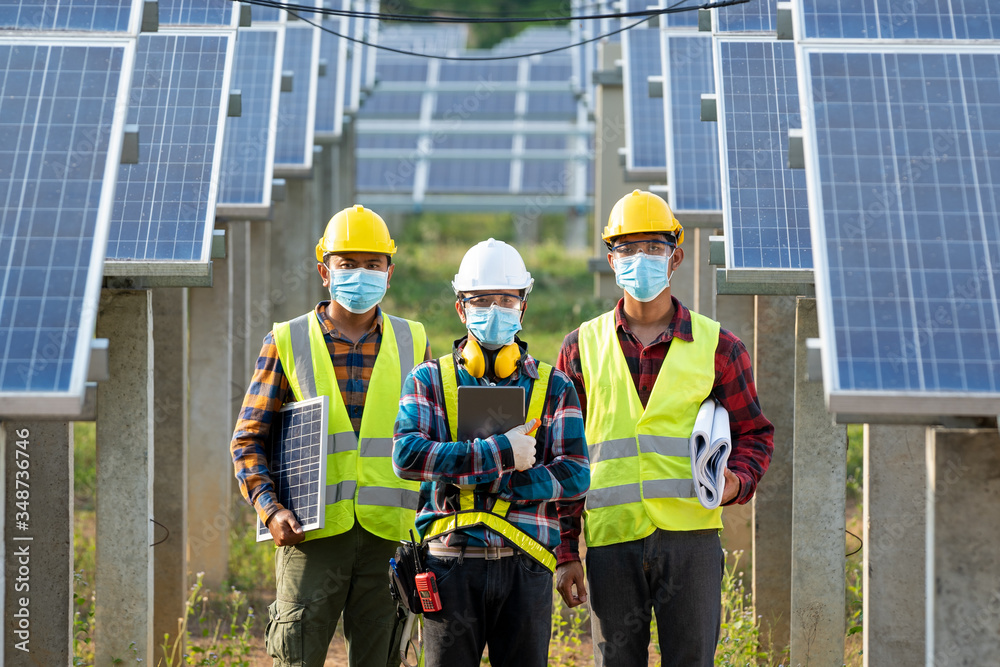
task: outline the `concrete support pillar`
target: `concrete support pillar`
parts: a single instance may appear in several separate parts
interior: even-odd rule
[[[209,288],[188,288],[189,351],[188,358],[189,391],[188,396],[189,429],[188,434],[188,507],[195,508],[188,520],[188,569],[192,572],[204,572],[204,583],[210,589],[218,588],[227,577],[233,468],[228,445],[232,437],[235,420],[229,397],[230,368],[232,361],[229,350],[232,296],[227,259],[215,259],[213,263],[213,286]],[[227,258],[232,256],[231,237],[227,237]]]
[[[331,213],[323,215],[324,224],[333,213],[356,203],[366,203],[357,200],[355,176],[357,172],[356,154],[357,134],[355,120],[345,118],[339,143],[336,167],[337,171],[333,176],[334,180],[338,185]]]
[[[795,398],[792,512],[792,563],[790,664],[817,667],[843,665],[845,630],[845,584],[846,426],[834,424],[825,407],[822,382],[807,381],[807,360],[806,339],[819,336],[815,298],[798,298],[796,307]]]
[[[227,235],[231,235],[231,254],[227,259],[232,294],[230,351],[232,356],[230,386],[230,409],[228,414],[234,424],[252,373],[253,364],[260,346],[250,342],[250,330],[251,312],[250,303],[251,275],[250,230],[251,222],[231,222],[226,225]],[[258,348],[253,350],[253,359],[249,358],[253,347]]]
[[[272,327],[273,321],[272,314],[271,271],[271,221],[253,222],[250,227],[250,322],[248,346],[252,364],[257,359],[264,337]]]
[[[6,454],[10,459],[6,461],[5,514],[10,514],[3,534],[8,556],[4,560],[5,580],[11,588],[5,589],[4,626],[4,644],[7,649],[5,665],[32,666],[63,665],[72,663],[73,599],[73,425],[67,422],[14,420],[3,424]]]
[[[316,271],[315,245],[323,231],[323,224],[316,218],[314,203],[315,188],[310,180],[288,179],[287,184],[288,199],[275,207],[276,216],[271,229],[271,286],[273,317],[275,321],[287,321],[311,309],[322,296],[321,282]]]
[[[754,352],[754,297],[742,295],[715,295],[716,303],[715,314],[721,325],[739,337],[753,358]],[[752,545],[753,541],[752,526],[753,505],[749,503],[744,505],[731,505],[724,508],[723,513],[724,529],[722,535],[723,545],[729,552],[738,551],[745,552],[740,562],[744,571],[749,571],[752,566]],[[703,230],[702,236],[707,238],[709,230]]]
[[[1000,439],[996,430],[929,429],[927,442],[928,510],[926,585],[927,607],[926,611],[927,641],[924,665],[940,667],[996,664],[1000,649],[1000,531]]]
[[[863,654],[864,666],[917,665],[923,662],[925,638],[925,611],[926,483],[926,428],[919,426],[864,425],[864,484],[863,611],[864,627]]]
[[[153,539],[154,406],[152,311],[151,292],[144,291],[106,291],[102,292],[96,337],[109,339],[109,381],[99,383],[97,411],[96,547],[95,602],[95,665],[109,665],[117,658],[127,663],[141,658],[147,665],[154,664],[153,613],[154,576]]]
[[[187,290],[175,288],[159,288],[152,291],[153,333],[154,354],[157,361],[154,372],[155,409],[154,414],[154,468],[157,472],[153,481],[154,501],[154,517],[160,525],[154,528],[154,622],[154,636],[157,647],[166,632],[173,638],[178,637],[178,621],[184,614],[188,589],[187,570],[187,522],[188,518],[187,475],[188,456],[187,447]]]
[[[795,296],[755,296],[755,336],[754,371],[759,400],[764,414],[774,424],[774,451],[768,470],[758,486],[751,508],[753,543],[753,594],[756,613],[762,620],[761,636],[767,646],[779,651],[789,645],[789,621],[791,610],[791,535],[792,517],[793,441],[795,406],[794,392],[789,389],[795,385]],[[729,297],[719,296],[720,307]]]

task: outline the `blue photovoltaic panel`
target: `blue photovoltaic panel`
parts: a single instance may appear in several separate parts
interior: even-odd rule
[[[637,28],[624,33],[623,48],[626,54],[624,69],[624,93],[626,97],[628,169],[665,171],[666,160],[663,98],[650,98],[647,77],[661,75],[660,35],[658,30]]]
[[[426,61],[407,56],[402,58],[390,54],[379,56],[376,62],[376,77],[378,81],[383,82],[393,81],[420,82],[425,81],[427,77],[428,65]]]
[[[252,22],[254,25],[260,22],[280,22],[284,17],[285,12],[280,9],[272,7],[265,7],[257,5],[251,5],[251,12]]]
[[[1000,38],[1000,4],[992,0],[909,0],[905,2],[887,2],[883,0],[809,0],[796,8],[801,12],[805,38],[905,39],[982,39],[991,40]]]
[[[283,70],[292,72],[294,76],[292,92],[280,92],[279,115],[281,121],[278,126],[275,156],[275,164],[280,166],[280,172],[312,169],[314,118],[318,63],[318,30],[301,22],[294,22],[286,25]]]
[[[718,129],[715,123],[701,121],[700,94],[715,92],[712,41],[711,36],[695,34],[690,36],[664,35],[663,42],[666,56],[664,69],[664,93],[667,129],[668,163],[667,182],[671,184],[669,195],[671,207],[676,211],[721,211],[721,174],[718,145]]]
[[[239,5],[231,0],[158,0],[159,10],[159,22],[161,27],[182,25],[187,26],[206,26],[223,27],[233,25],[234,17],[233,8]]]
[[[661,20],[665,26],[669,28],[688,27],[696,28],[698,25],[698,9],[691,9],[687,11],[674,12],[665,14]],[[675,7],[677,3],[668,0],[667,6],[671,7]],[[697,7],[697,4],[692,4],[691,7]],[[679,7],[688,5],[680,5]]]
[[[280,76],[280,57],[283,44],[283,34],[280,28],[241,28],[238,33],[231,88],[241,92],[241,116],[227,118],[219,183],[218,205],[222,211],[230,207],[252,207],[262,209],[265,214],[270,207],[270,191],[272,178],[279,85],[276,75]]]
[[[432,144],[433,150],[466,150],[470,151],[487,150],[512,150],[513,139],[512,135],[468,134],[441,133],[432,137]]]
[[[572,120],[576,118],[577,110],[577,100],[568,88],[565,92],[532,92],[528,94],[526,117],[534,119],[547,120]]]
[[[400,149],[415,150],[420,135],[415,134],[359,134],[356,139],[356,147],[359,149],[371,148],[376,149]]]
[[[316,138],[338,138],[342,132],[344,95],[342,78],[339,74],[339,61],[346,53],[343,39],[329,32],[320,31],[320,59],[326,63],[325,75],[318,78],[315,111],[315,130]],[[322,26],[342,34],[342,20],[339,16],[323,19]]]
[[[487,192],[498,193],[507,193],[510,189],[510,160],[455,159],[449,160],[434,160],[430,161],[427,191],[438,193],[483,193]]]
[[[812,251],[809,228],[805,170],[787,168],[788,128],[801,128],[794,46],[791,41],[737,41],[719,40],[720,99],[719,124],[724,160],[723,181],[727,267],[731,269],[808,269],[812,267]]]
[[[228,100],[226,68],[233,35],[142,33],[137,40],[136,62],[132,78],[127,123],[137,125],[139,132],[139,163],[120,165],[107,252],[107,260],[208,262],[210,249],[208,239],[214,226],[216,193],[213,170],[219,151],[225,110],[222,104]]]
[[[368,98],[362,106],[358,113],[358,118],[407,118],[415,120],[419,119],[423,94],[421,93],[400,92],[384,90],[380,90]]]
[[[79,411],[94,330],[111,202],[111,188],[101,186],[106,174],[113,173],[108,160],[116,160],[122,119],[115,120],[122,67],[129,67],[124,44],[84,45],[0,42],[0,80],[4,81],[0,104],[0,404],[3,415],[50,412],[68,414]]]
[[[129,29],[132,5],[131,0],[36,0],[32,2],[21,0],[0,0],[0,29],[11,28],[22,30],[95,31],[124,32]]]
[[[326,477],[328,397],[320,397],[283,406],[271,426],[268,439],[268,470],[278,502],[285,508],[291,510],[304,530],[321,529],[325,524],[325,508],[327,493]],[[271,540],[269,529],[257,518],[257,541]],[[340,489],[345,493],[349,492],[353,498],[353,489]]]
[[[753,0],[749,2],[715,9],[715,31],[720,32],[768,32],[776,30],[776,9],[778,0]]]
[[[543,193],[551,195],[560,195],[565,194],[568,177],[567,171],[568,165],[567,161],[561,160],[523,160],[522,173],[521,191],[525,193]]]
[[[477,93],[473,91],[467,92],[439,92],[436,97],[436,107],[432,117],[436,119],[440,118],[457,120],[474,119],[478,120],[487,119],[508,119],[514,116],[516,97],[515,93],[507,92]]]
[[[380,158],[372,159],[358,157],[357,162],[356,188],[360,192],[409,193],[413,191],[416,156],[399,159],[391,158]]]
[[[814,115],[814,162],[809,171],[817,250],[817,296],[824,330],[825,378],[831,409],[877,407],[870,397],[890,394],[907,399],[893,404],[899,413],[993,414],[1000,410],[1000,330],[998,267],[1000,263],[1000,49],[994,45],[975,52],[931,52],[873,44],[862,51],[805,51],[803,64]],[[944,405],[941,395],[965,397]],[[987,400],[969,405],[972,393]]]

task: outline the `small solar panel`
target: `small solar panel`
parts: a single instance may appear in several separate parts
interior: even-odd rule
[[[235,33],[206,34],[157,32],[139,34],[126,123],[139,126],[139,163],[120,165],[105,267],[105,275],[134,275],[150,271],[150,264],[171,262],[179,275],[208,275],[219,171]]]
[[[21,0],[0,0],[0,29],[73,31],[126,32],[130,30],[130,24],[134,2],[127,0],[36,0],[32,2]]]
[[[232,0],[157,0],[159,7],[159,27],[178,26],[215,27],[236,27],[235,23],[238,19],[238,12],[233,9],[239,5]]]
[[[671,184],[669,191],[669,203],[677,215],[687,211],[722,212],[721,172],[718,142],[719,138],[717,124],[701,121],[700,94],[715,92],[713,48],[711,36],[696,33],[690,34],[668,33],[664,31],[662,37],[664,85],[664,108],[666,128],[667,166],[667,182]]]
[[[243,28],[239,30],[231,86],[241,94],[241,116],[227,118],[219,182],[217,215],[250,219],[266,218],[270,210],[274,155],[284,31],[276,26]]]
[[[863,48],[803,48],[803,79],[812,111],[807,122],[811,159],[808,169],[817,260],[816,283],[824,358],[823,376],[831,411],[859,413],[995,415],[1000,409],[1000,303],[997,267],[1000,260],[1000,49],[995,45],[951,51],[871,43]]]
[[[727,269],[812,269],[812,256],[805,175],[804,170],[787,168],[788,128],[801,128],[794,43],[787,41],[717,38],[716,68],[718,74],[720,147],[722,155],[722,184],[727,260]]]
[[[327,31],[321,31],[320,36],[320,58],[325,64],[325,74],[318,77],[315,113],[315,140],[331,141],[342,135],[344,103],[344,76],[346,68],[347,41]],[[342,17],[330,17],[321,22],[325,28],[343,34]]]
[[[661,75],[660,34],[656,29],[634,28],[622,34],[622,46],[624,61],[624,85],[626,124],[627,170],[665,172],[666,158],[664,116],[664,100],[660,98],[650,98],[648,88],[648,76]]]
[[[796,8],[800,15],[805,39],[878,39],[991,40],[1000,38],[1000,5],[990,0],[910,0],[906,2],[877,2],[873,0],[808,0]]]
[[[315,104],[318,80],[319,30],[299,20],[286,25],[283,71],[293,72],[293,91],[280,93],[275,162],[275,175],[279,177],[309,175],[312,165],[315,118]]]
[[[322,529],[325,525],[326,473],[329,401],[328,396],[320,396],[313,399],[287,404],[279,411],[271,425],[268,444],[269,455],[268,468],[278,503],[293,512],[304,531]],[[257,542],[273,539],[268,529],[258,517],[257,524]]]
[[[0,80],[4,81],[0,104],[0,412],[9,417],[24,414],[78,414],[82,403],[91,342],[94,332],[112,200],[112,186],[120,152],[126,90],[120,71],[131,66],[132,42],[118,39],[116,43],[46,42],[23,39],[0,41]]]
[[[778,0],[753,0],[749,2],[714,9],[714,26],[716,31],[724,33],[735,32],[773,32],[776,28],[776,12]]]

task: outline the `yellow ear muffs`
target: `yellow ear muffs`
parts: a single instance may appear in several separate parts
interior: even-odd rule
[[[484,376],[486,371],[486,361],[485,356],[479,344],[470,336],[467,340],[462,352],[462,358],[465,369],[469,374],[476,378],[480,378]]]
[[[494,372],[497,377],[502,378],[508,377],[516,371],[521,357],[521,351],[519,347],[516,343],[511,343],[498,350],[494,362]]]
[[[488,360],[479,343],[470,336],[467,341],[462,351],[462,360],[465,370],[475,378],[481,378],[487,373]],[[507,378],[517,370],[522,354],[520,348],[516,343],[511,343],[497,351],[493,363],[494,374],[499,378]]]

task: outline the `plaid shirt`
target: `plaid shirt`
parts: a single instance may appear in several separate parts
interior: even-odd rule
[[[422,535],[434,520],[458,510],[458,484],[475,484],[474,501],[475,509],[491,509],[497,497],[513,503],[507,519],[551,550],[560,543],[560,525],[554,501],[581,498],[589,487],[589,467],[582,415],[573,385],[565,375],[555,370],[551,374],[540,425],[535,434],[536,440],[543,448],[533,468],[516,472],[511,444],[504,434],[465,442],[450,442],[438,360],[416,366],[405,382],[395,429],[393,466],[401,478],[422,481],[416,524]],[[498,534],[477,526],[449,534],[442,539],[448,546],[503,546],[505,541]],[[520,386],[525,388],[527,402],[538,375],[537,361],[525,353],[523,367],[512,376],[497,382],[497,386]],[[457,364],[459,385],[487,385],[486,380],[476,380]]]
[[[231,445],[231,453],[242,495],[255,509],[261,520],[265,522],[276,512],[283,508],[277,500],[267,464],[268,458],[267,442],[270,425],[274,416],[286,402],[295,401],[294,396],[282,367],[272,331],[266,335],[251,382],[242,404]],[[369,331],[355,343],[339,331],[336,324],[327,314],[328,300],[316,305],[315,312],[328,347],[342,398],[356,435],[359,434],[369,382],[382,339],[382,310],[377,307],[376,317]],[[425,360],[430,358],[429,343],[425,353]]]
[[[728,504],[744,504],[752,498],[758,482],[768,467],[773,450],[773,424],[763,415],[757,396],[750,357],[743,343],[731,332],[721,328],[715,355],[715,381],[711,394],[729,413],[733,446],[727,466],[740,480],[741,488],[736,498]],[[632,333],[624,316],[624,299],[620,300],[614,310],[617,336],[639,397],[645,408],[672,339],[676,337],[686,341],[693,341],[690,311],[675,297],[671,297],[675,311],[669,326],[648,346],[644,346]],[[579,559],[578,544],[584,502],[580,501],[559,506],[562,525],[562,542],[556,553],[559,563]],[[586,410],[586,396],[579,347],[579,328],[565,337],[556,366],[568,375],[576,388],[584,415]]]

